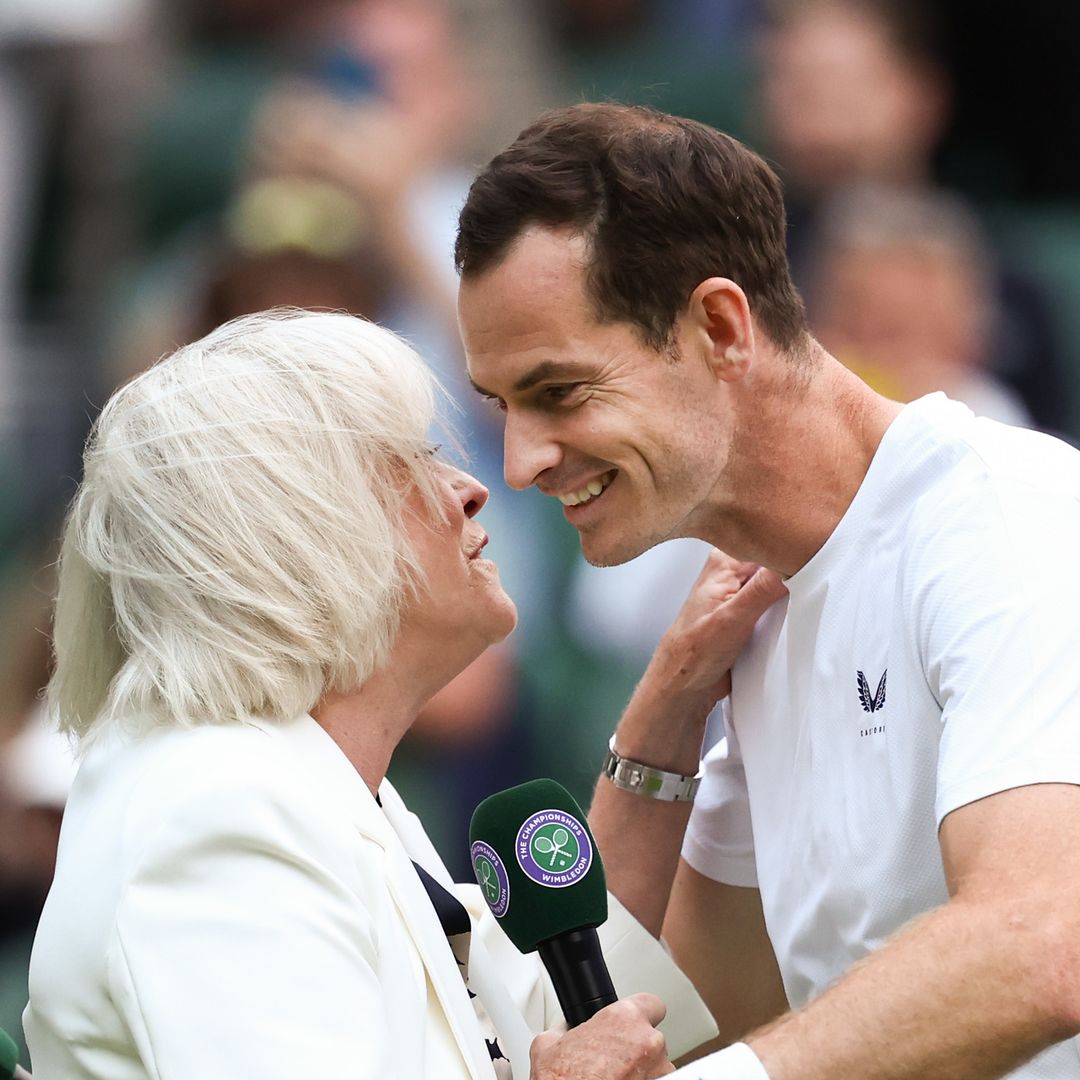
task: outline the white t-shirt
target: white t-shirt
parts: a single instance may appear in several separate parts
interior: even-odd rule
[[[734,670],[723,738],[710,753],[682,852],[693,868],[717,881],[760,888],[767,926],[792,1006],[804,1004],[913,917],[948,900],[936,829],[958,807],[1004,790],[1040,782],[1080,783],[1080,577],[1074,570],[1080,547],[1080,453],[1050,437],[973,417],[968,409],[936,393],[907,406],[890,426],[850,507],[820,551],[787,582],[789,597],[765,614]],[[1013,1076],[1080,1079],[1076,1041],[1056,1046]]]

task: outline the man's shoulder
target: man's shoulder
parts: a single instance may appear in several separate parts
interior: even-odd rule
[[[1061,586],[1061,569],[1070,565],[1080,544],[1080,453],[1063,441],[1036,432],[974,418],[953,437],[946,437],[948,464],[927,478],[906,508],[902,530],[898,538],[900,596],[919,605],[930,595],[949,608],[963,603],[975,610],[1001,605],[1004,594],[1034,596]]]
[[[925,455],[924,467],[918,471],[918,481],[907,490],[912,530],[937,532],[948,524],[966,531],[1008,519],[1019,526],[1028,507],[1037,516],[1057,510],[1064,511],[1080,502],[1080,452],[1061,439],[1039,432],[963,413],[938,412],[925,418],[925,437],[933,446],[933,452]]]

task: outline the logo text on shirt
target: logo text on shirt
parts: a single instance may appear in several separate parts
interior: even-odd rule
[[[884,708],[886,694],[887,668],[883,673],[878,684],[876,692],[871,696],[870,685],[863,671],[859,670],[857,674],[857,685],[860,702],[864,711],[873,714]],[[885,733],[885,722],[877,724],[860,729],[860,738]]]

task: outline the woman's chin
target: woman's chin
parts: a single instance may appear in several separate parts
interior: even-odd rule
[[[499,613],[499,618],[494,620],[497,625],[490,643],[494,644],[504,640],[513,632],[517,625],[518,617],[516,606],[507,594],[503,593],[504,602]]]

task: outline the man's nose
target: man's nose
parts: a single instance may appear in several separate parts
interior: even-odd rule
[[[523,490],[534,484],[541,474],[559,464],[562,456],[561,446],[545,431],[544,425],[534,419],[512,414],[507,415],[504,433],[504,477],[508,486],[517,490]]]

